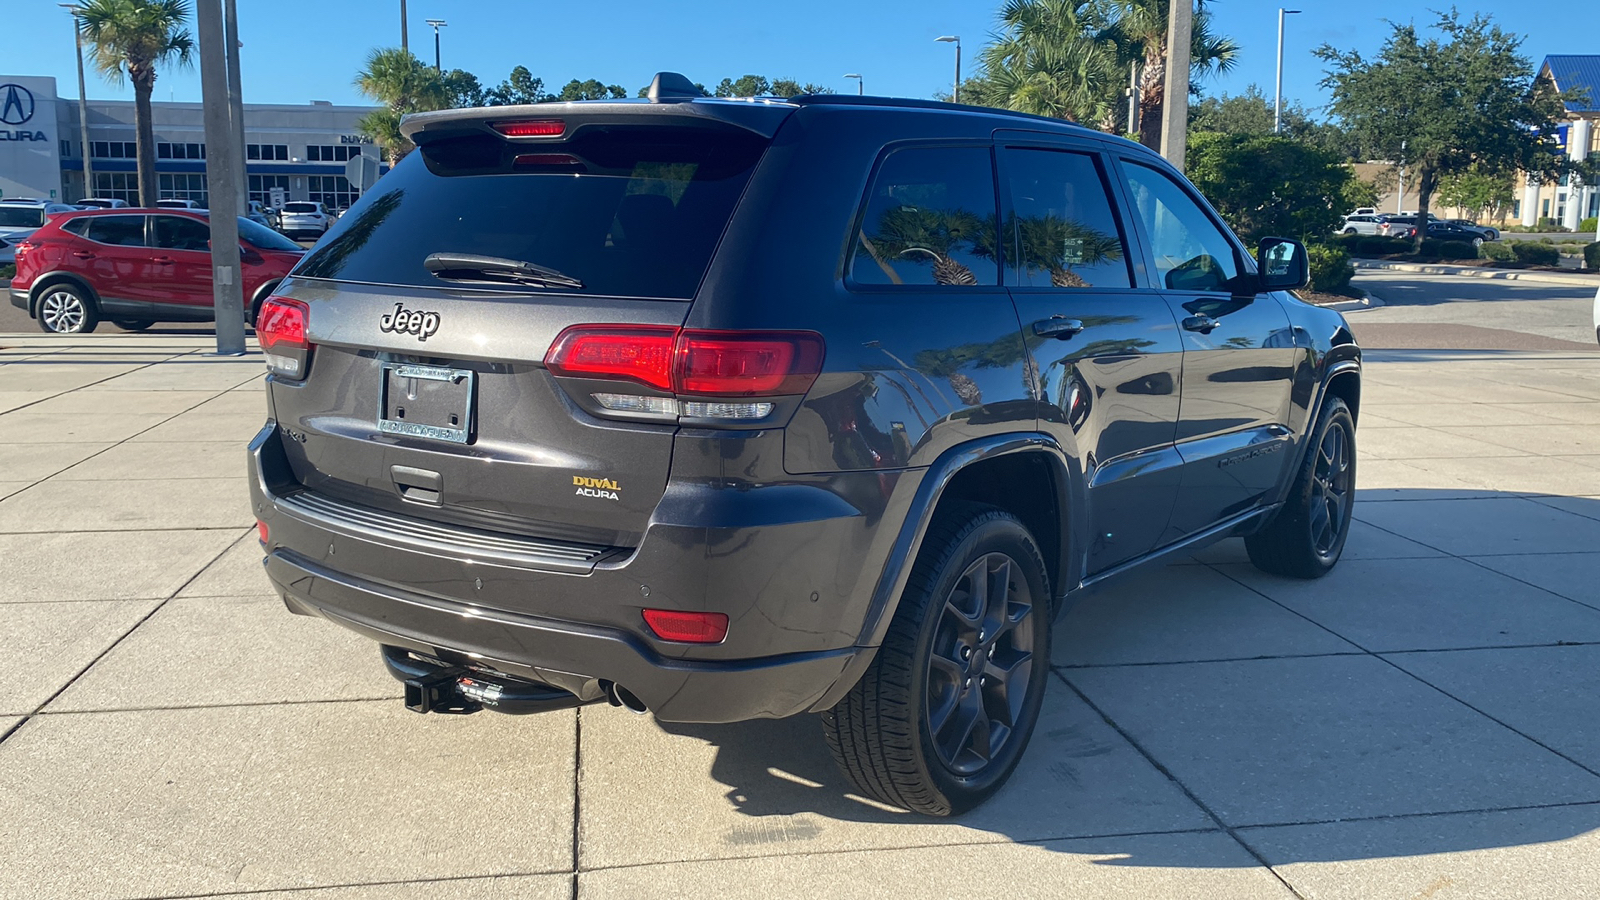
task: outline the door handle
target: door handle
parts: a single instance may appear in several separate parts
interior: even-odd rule
[[[81,259],[91,259],[95,257],[95,254],[91,252],[82,250],[72,251],[72,255]]]
[[[166,256],[156,256],[158,257],[153,257],[151,261],[157,264],[163,265],[172,264],[174,260],[170,257]]]
[[[1182,326],[1185,330],[1208,334],[1220,325],[1219,321],[1203,314],[1187,317],[1182,322]]]
[[[1078,319],[1072,319],[1061,316],[1053,316],[1047,319],[1039,320],[1032,323],[1032,329],[1035,335],[1043,337],[1052,337],[1062,340],[1068,339],[1082,332],[1085,327],[1082,321]]]

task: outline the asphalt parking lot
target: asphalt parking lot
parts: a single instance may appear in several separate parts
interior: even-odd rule
[[[980,888],[1018,897],[1240,898],[1597,897],[1600,885],[1600,354],[1587,350],[1372,350],[1361,413],[1358,518],[1343,564],[1321,582],[1296,582],[1257,573],[1234,540],[1087,598],[1059,624],[1046,716],[1015,779],[993,802],[957,820],[928,821],[851,796],[809,717],[723,726],[670,726],[603,706],[523,718],[418,716],[404,710],[371,645],[324,622],[290,616],[267,591],[245,495],[242,444],[262,422],[261,360],[210,357],[205,337],[103,334],[71,338],[0,334],[0,633],[13,658],[0,677],[0,898],[258,896],[282,898],[723,897],[967,897]]]

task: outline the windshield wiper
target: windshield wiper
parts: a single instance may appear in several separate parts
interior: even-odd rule
[[[584,287],[581,281],[556,270],[520,260],[463,253],[442,252],[431,254],[424,259],[424,267],[436,277],[446,280],[513,284],[580,289]]]

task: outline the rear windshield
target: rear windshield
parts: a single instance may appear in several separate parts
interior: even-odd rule
[[[283,210],[287,212],[307,213],[318,212],[317,207],[314,203],[296,202],[289,202],[284,205]]]
[[[766,141],[741,132],[717,132],[685,128],[590,126],[567,142],[514,145],[482,134],[435,139],[407,157],[339,219],[330,235],[295,271],[300,276],[397,285],[447,286],[423,265],[433,253],[471,254],[525,262],[569,276],[583,286],[551,288],[562,292],[657,299],[691,299]],[[473,281],[472,287],[526,292],[543,290],[527,286],[487,286]]]
[[[31,227],[36,228],[42,226],[44,222],[44,211],[43,207],[23,206],[0,206],[0,227],[21,228]]]

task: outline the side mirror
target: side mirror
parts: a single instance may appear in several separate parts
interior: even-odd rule
[[[1261,291],[1290,290],[1305,287],[1309,282],[1309,267],[1307,250],[1302,242],[1288,238],[1266,237],[1261,240],[1257,252],[1257,263]]]

